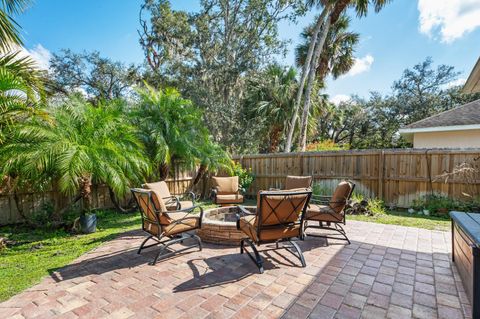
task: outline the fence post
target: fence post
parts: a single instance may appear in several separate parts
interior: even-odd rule
[[[383,192],[384,186],[384,174],[385,162],[384,164],[385,158],[385,154],[383,150],[381,150],[379,154],[378,179],[378,190],[377,197],[382,200],[384,200]]]

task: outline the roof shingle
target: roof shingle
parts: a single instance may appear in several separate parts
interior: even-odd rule
[[[420,128],[439,127],[448,126],[471,125],[480,124],[480,99],[461,106],[443,112],[405,126],[406,129]]]

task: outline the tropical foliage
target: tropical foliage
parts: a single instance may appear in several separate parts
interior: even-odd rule
[[[147,85],[145,89],[138,90],[139,100],[131,109],[130,114],[131,121],[138,129],[139,138],[145,146],[146,152],[154,168],[153,175],[148,178],[165,180],[171,167],[180,167],[192,169],[199,163],[206,167],[201,169],[215,169],[229,167],[228,155],[216,144],[212,142],[208,131],[203,124],[201,111],[193,105],[191,101],[183,98],[177,90],[170,88],[163,90],[156,90]]]
[[[140,8],[140,41],[145,57],[144,65],[128,65],[102,56],[97,52],[78,53],[65,49],[54,54],[48,72],[42,71],[20,51],[22,43],[19,28],[13,18],[29,5],[29,0],[0,0],[0,158],[1,190],[12,191],[53,188],[71,196],[73,202],[82,199],[84,212],[91,209],[91,186],[99,183],[106,184],[111,190],[112,197],[123,196],[129,188],[146,181],[163,180],[173,175],[178,168],[197,170],[191,188],[201,181],[204,175],[218,170],[240,175],[246,187],[254,177],[230,161],[229,153],[290,151],[294,149],[314,151],[355,148],[407,147],[410,145],[396,134],[400,126],[480,97],[462,94],[458,88],[450,85],[459,75],[451,66],[435,66],[430,58],[405,71],[401,78],[392,84],[392,94],[384,95],[374,92],[367,99],[354,96],[339,104],[330,103],[326,90],[326,79],[334,79],[349,71],[355,60],[354,52],[361,36],[350,28],[351,13],[360,17],[367,15],[369,6],[378,13],[389,0],[203,0],[196,12],[172,9],[169,0],[145,0]],[[302,40],[296,49],[296,66],[285,66],[275,62],[286,54],[286,45],[278,31],[279,21],[294,20],[313,10],[320,12],[301,35]]]
[[[48,179],[58,185],[60,191],[70,195],[81,195],[83,202],[83,211],[88,211],[92,208],[91,203],[91,189],[92,183],[104,183],[116,193],[123,195],[127,193],[129,187],[142,181],[145,174],[149,172],[149,163],[144,155],[143,146],[137,138],[135,128],[128,123],[123,114],[123,103],[115,102],[96,107],[78,97],[72,97],[60,106],[52,107],[48,109],[53,121],[32,120],[16,126],[9,140],[4,142],[0,154],[3,164],[3,173],[12,176],[22,176],[31,180],[40,179]]]

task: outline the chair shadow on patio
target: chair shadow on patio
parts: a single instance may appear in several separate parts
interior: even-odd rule
[[[57,282],[92,275],[98,275],[109,272],[126,268],[132,268],[144,265],[150,267],[151,261],[158,251],[159,247],[146,248],[141,254],[137,254],[138,248],[138,238],[143,239],[143,234],[140,230],[127,231],[113,240],[119,243],[120,249],[109,252],[102,251],[101,248],[93,251],[82,256],[73,263],[61,268],[55,268],[49,269],[50,276]],[[192,251],[184,251],[159,259],[159,263],[188,254]],[[134,241],[135,245],[125,245],[124,242]],[[166,248],[166,254],[174,251],[174,249]],[[188,244],[191,239],[186,239],[184,243],[178,245]]]
[[[249,276],[258,274],[258,270],[255,265],[251,262],[247,254],[241,254],[239,251],[235,253],[206,258],[198,258],[186,261],[192,272],[193,276],[190,280],[186,281],[175,287],[173,291],[177,292],[201,289],[223,285],[239,281]],[[285,249],[276,249],[275,244],[267,244],[259,251],[263,258],[265,270],[278,269],[283,267],[287,267],[301,268],[301,265],[295,256]],[[306,252],[326,245],[325,239],[313,238],[309,242],[303,241],[297,241],[303,252]],[[206,248],[211,249],[220,249],[226,247],[221,245],[205,244]],[[197,262],[205,263],[206,266],[197,266]]]

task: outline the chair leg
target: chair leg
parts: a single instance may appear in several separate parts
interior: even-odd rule
[[[306,231],[307,228],[321,229],[326,230],[331,230],[335,231],[339,233],[339,236],[338,236],[334,234],[330,235],[326,235],[308,234],[308,236],[313,237],[323,238],[330,239],[344,240],[347,241],[348,245],[351,244],[350,240],[349,240],[343,227],[338,223],[332,223],[336,226],[334,227],[328,226],[323,226],[323,223],[319,221],[319,225],[318,226],[308,225],[306,224],[304,231],[305,232],[305,236],[307,236]]]
[[[252,256],[249,251],[244,248],[246,247],[243,247],[243,248],[250,258],[257,266],[259,269],[260,274],[263,274],[264,271],[262,258],[261,257],[258,252],[258,251],[253,243],[248,239],[245,239],[241,241],[244,242],[244,241],[248,243],[252,249],[253,253],[254,253],[255,257]]]
[[[240,243],[240,253],[243,254],[244,252],[244,239],[242,239]]]
[[[177,243],[181,243],[185,240],[184,236],[179,238],[174,238],[164,242],[159,242],[162,246],[157,254],[151,264],[155,265],[158,259],[163,253],[167,247],[173,244]],[[202,250],[202,244],[201,240],[198,236],[189,234],[189,237],[195,239],[197,243],[169,253],[164,255],[163,257],[184,251],[191,248],[196,247],[198,246],[200,251]]]
[[[202,242],[200,237],[194,234],[193,236],[192,234],[192,238],[194,238],[196,240],[199,247],[199,251],[202,251],[203,247],[202,246]]]
[[[289,240],[289,241],[292,246],[296,251],[298,255],[297,257],[300,259],[302,266],[302,267],[306,267],[306,263],[302,252],[300,248],[297,243],[291,240]]]
[[[144,248],[144,246],[148,240],[152,238],[153,236],[152,237],[151,235],[147,237],[142,243],[139,248],[137,252],[137,254],[140,254],[142,249]]]

